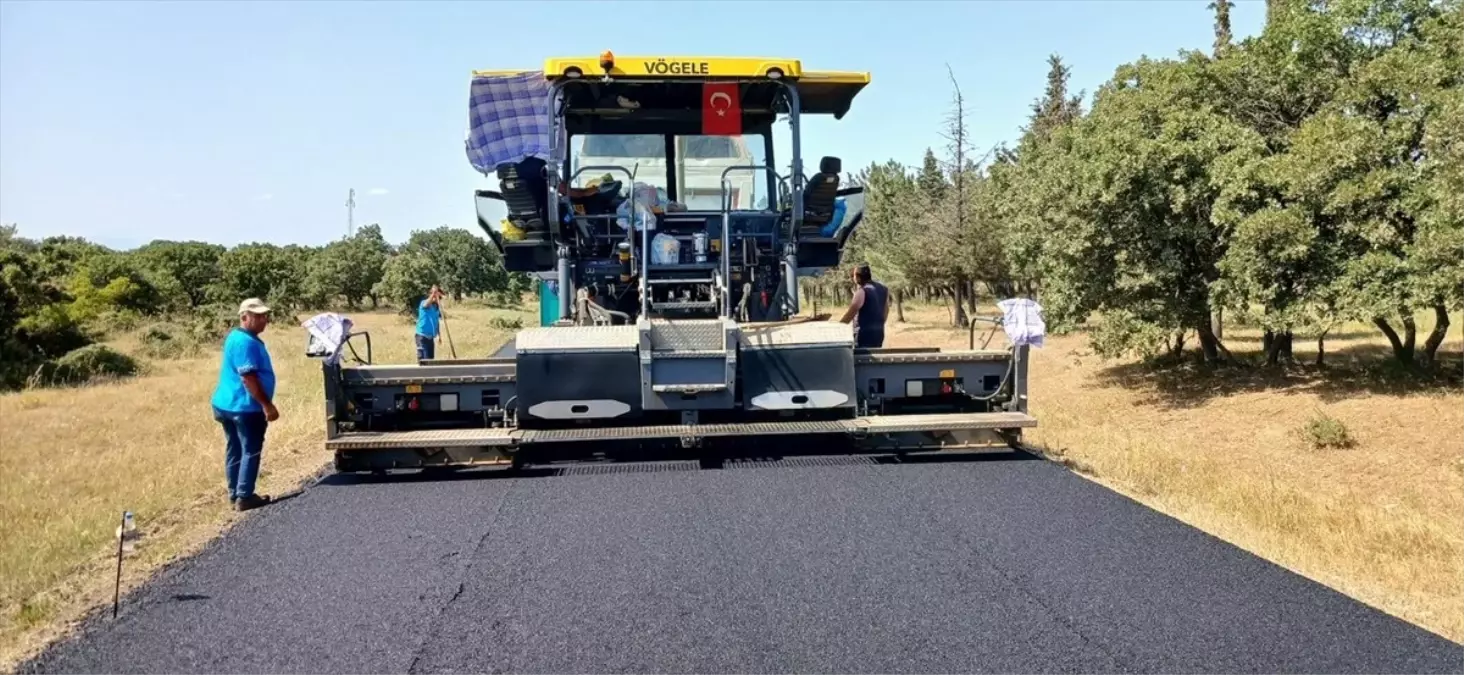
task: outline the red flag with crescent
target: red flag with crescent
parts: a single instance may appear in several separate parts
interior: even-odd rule
[[[737,83],[708,82],[704,84],[703,103],[703,134],[723,136],[742,134],[742,116],[739,92]]]

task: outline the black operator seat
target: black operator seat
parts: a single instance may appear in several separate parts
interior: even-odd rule
[[[544,161],[531,158],[518,163],[500,166],[496,171],[501,183],[500,189],[506,206],[508,220],[527,234],[532,233],[541,237],[547,234],[547,182],[543,174]],[[538,174],[531,173],[537,168]]]
[[[843,166],[839,158],[826,156],[820,160],[818,173],[811,177],[805,188],[803,200],[804,205],[803,226],[810,228],[820,228],[832,221],[840,183],[839,175]]]

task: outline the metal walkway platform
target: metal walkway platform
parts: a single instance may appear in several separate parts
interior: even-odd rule
[[[337,451],[464,447],[488,447],[513,445],[515,430],[504,428],[481,428],[456,430],[426,430],[383,432],[350,432],[326,441],[326,450]]]
[[[327,449],[335,451],[357,450],[469,447],[493,447],[554,443],[699,438],[757,437],[823,434],[869,435],[976,430],[1001,430],[1036,427],[1038,421],[1028,414],[1003,412],[872,416],[841,420],[737,423],[729,424],[663,425],[620,427],[588,427],[577,429],[535,430],[493,428],[483,429],[403,431],[395,432],[351,432],[326,441]]]

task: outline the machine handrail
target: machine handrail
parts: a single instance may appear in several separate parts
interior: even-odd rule
[[[619,171],[625,173],[628,179],[626,186],[633,189],[634,175],[631,170],[622,166],[614,165],[590,165],[581,167],[573,173],[567,180],[571,183],[582,174],[589,171],[601,171],[606,172]]]
[[[584,173],[593,171],[598,172],[621,172],[628,178],[623,187],[628,188],[630,205],[625,237],[626,243],[630,244],[633,256],[639,256],[641,264],[640,279],[638,283],[641,291],[641,314],[646,315],[649,309],[646,295],[645,278],[648,271],[646,265],[649,258],[649,223],[642,225],[642,246],[638,255],[635,251],[634,241],[636,210],[635,172],[620,165],[588,165],[577,168],[567,180],[571,184]],[[586,216],[585,219],[603,217],[608,220],[614,214],[605,214],[601,216]],[[561,283],[561,293],[565,292],[563,283]],[[592,237],[599,238],[599,234]]]
[[[1002,319],[998,318],[979,316],[980,315],[971,317],[969,324],[969,349],[975,350],[975,328],[978,323],[989,323],[993,324],[992,330],[987,333],[981,348],[985,349],[994,335],[997,328],[1003,325]]]
[[[733,315],[730,296],[730,265],[731,193],[731,186],[728,177],[730,173],[765,171],[770,172],[775,179],[782,180],[773,165],[738,165],[726,167],[721,173],[722,220],[721,245],[721,276],[724,289],[721,314],[724,319]]]
[[[349,349],[356,362],[363,365],[371,365],[373,361],[371,338],[369,331],[358,331],[347,334],[343,342],[345,347]],[[364,335],[366,342],[367,356],[365,360],[362,360],[351,342],[351,338]]]
[[[590,165],[580,167],[568,177],[567,182],[572,185],[576,179],[586,172],[595,171],[609,173],[617,171],[625,174],[627,181],[622,187],[629,190],[633,199],[634,193],[634,172],[622,166],[614,165]],[[598,214],[594,216],[574,214],[574,218],[583,218],[587,220],[603,218],[610,222],[618,216],[614,214]],[[631,219],[632,227],[628,228],[625,239],[632,247],[632,254],[634,255],[633,227],[634,209],[634,203],[632,200]],[[598,239],[601,235],[593,234],[591,236]],[[603,238],[614,238],[613,233]]]

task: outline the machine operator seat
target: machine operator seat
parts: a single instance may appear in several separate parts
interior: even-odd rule
[[[843,166],[839,157],[823,157],[819,164],[819,172],[810,178],[806,185],[803,198],[804,210],[802,226],[809,229],[820,229],[833,219],[840,182],[839,175]]]
[[[498,167],[497,172],[501,185],[500,190],[506,206],[508,221],[525,232],[527,238],[548,239],[546,202],[547,198],[546,180],[541,173],[537,176],[523,175],[536,167],[542,173],[544,166],[542,160],[535,162],[527,160],[514,164],[508,164]]]

